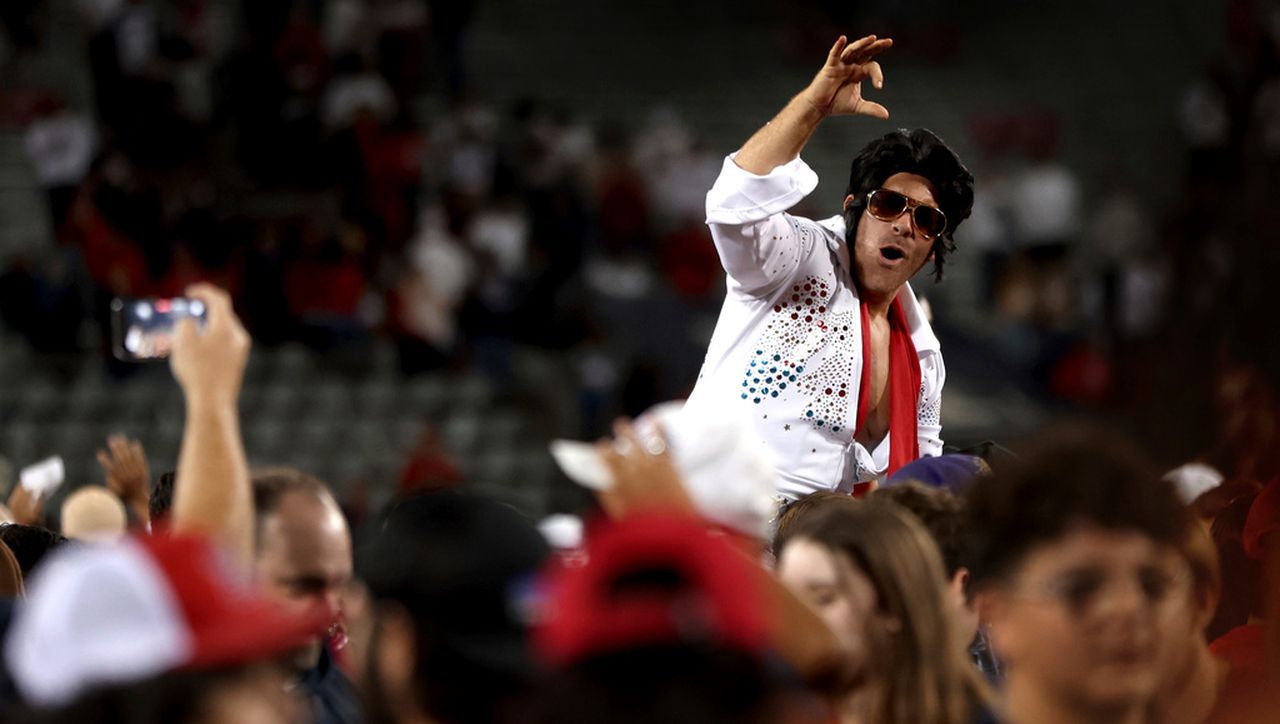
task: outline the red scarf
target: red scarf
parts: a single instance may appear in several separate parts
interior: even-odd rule
[[[918,398],[921,382],[921,372],[918,357],[900,299],[895,297],[889,312],[890,330],[888,390],[890,409],[889,433],[890,441],[890,456],[886,478],[905,465],[919,458],[917,427],[918,419]],[[857,416],[854,437],[862,430],[870,405],[871,361],[869,318],[866,304],[861,304],[861,317],[863,360],[859,392]]]

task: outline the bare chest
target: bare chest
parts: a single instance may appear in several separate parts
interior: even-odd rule
[[[867,389],[868,405],[866,415],[861,428],[857,431],[856,440],[865,446],[872,447],[879,443],[888,432],[890,416],[890,405],[888,391],[890,333],[887,319],[870,322],[869,328],[868,345],[864,352],[863,364],[869,367],[869,383]]]

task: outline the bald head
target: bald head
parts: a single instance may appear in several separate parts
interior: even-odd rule
[[[121,537],[127,529],[127,515],[123,504],[117,497],[105,488],[97,486],[87,486],[78,490],[66,498],[62,506],[60,516],[62,533],[68,538],[92,543],[113,541]]]
[[[298,471],[287,469],[275,469],[256,473],[253,477],[257,525],[255,568],[256,576],[264,591],[286,604],[303,608],[322,601],[336,611],[340,609],[341,594],[352,578],[352,547],[350,534],[344,517],[332,495],[319,480]],[[317,639],[297,654],[294,664],[301,671],[316,666],[323,640]]]

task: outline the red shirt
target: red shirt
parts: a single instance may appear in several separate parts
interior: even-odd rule
[[[1265,672],[1267,667],[1263,625],[1259,623],[1247,623],[1231,630],[1210,644],[1210,651],[1230,664],[1233,673],[1237,671]]]

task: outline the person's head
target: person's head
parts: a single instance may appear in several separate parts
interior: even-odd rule
[[[924,526],[939,549],[948,583],[948,599],[957,618],[959,643],[966,648],[972,641],[978,629],[978,618],[969,593],[969,571],[963,560],[967,544],[965,536],[965,519],[960,499],[946,489],[930,487],[913,481],[878,489],[871,494],[872,500],[888,500],[899,505],[917,517]]]
[[[69,541],[66,537],[43,527],[9,523],[0,525],[0,539],[11,551],[19,564],[24,579],[27,579],[47,555]]]
[[[547,576],[547,610],[535,637],[537,649],[551,670],[543,694],[542,721],[548,724],[625,724],[631,722],[777,722],[776,705],[779,686],[761,655],[768,645],[769,620],[762,582],[766,574],[722,536],[712,535],[700,521],[678,516],[651,514],[603,524],[589,532],[585,565],[553,565]]]
[[[242,720],[284,722],[284,718],[246,719],[246,713],[276,710],[284,682],[272,662],[326,625],[327,612],[319,608],[301,612],[290,611],[256,591],[223,551],[204,539],[185,536],[128,537],[114,544],[68,547],[49,558],[30,582],[27,599],[18,602],[4,642],[4,664],[24,705],[47,712],[53,721],[148,721],[145,706],[169,698],[172,707],[166,713],[153,711],[149,720],[198,722]],[[137,704],[126,715],[108,716],[112,702]]]
[[[366,710],[372,720],[401,721],[423,717],[443,723],[492,722],[525,693],[533,670],[526,639],[533,577],[549,555],[548,546],[533,523],[506,505],[482,497],[441,490],[402,501],[385,514],[373,538],[360,546],[359,569],[374,601],[375,627],[364,678]]]
[[[819,510],[832,506],[857,506],[861,501],[848,494],[834,491],[817,491],[787,504],[780,510],[771,548],[775,556],[780,552],[801,522]]]
[[[124,505],[113,493],[101,486],[86,486],[77,490],[66,498],[61,506],[60,521],[62,534],[70,539],[88,543],[110,542],[119,539],[127,531],[127,516]]]
[[[1007,690],[1012,707],[1028,700],[1061,712],[1067,708],[1094,716],[1110,716],[1139,707],[1152,695],[1158,682],[1159,622],[1171,606],[1186,605],[1179,580],[1186,576],[1186,565],[1178,552],[1189,516],[1169,482],[1161,480],[1139,453],[1113,434],[1065,429],[1052,431],[1028,447],[1021,459],[991,477],[975,482],[966,495],[971,547],[968,560],[979,609],[997,654],[1008,666]]]
[[[163,473],[159,476],[150,491],[148,500],[149,514],[153,526],[158,523],[168,519],[172,507],[175,477],[175,473],[171,471]]]
[[[267,468],[252,473],[256,523],[254,571],[256,579],[265,593],[294,608],[306,608],[319,600],[335,612],[340,612],[342,595],[352,578],[353,560],[351,537],[344,516],[332,495],[321,481],[300,471],[288,468]],[[318,665],[325,637],[318,636],[297,652],[293,662],[298,671],[306,671]]]
[[[941,280],[946,256],[954,247],[954,230],[969,216],[973,202],[973,176],[945,143],[927,129],[893,131],[865,146],[852,161],[844,211],[846,238],[850,240],[859,289],[879,296],[895,292],[930,260],[934,262],[935,278]]]
[[[948,722],[968,720],[980,694],[975,672],[959,648],[946,594],[943,566],[937,547],[919,521],[892,502],[871,500],[854,506],[832,506],[805,517],[780,550],[777,573],[782,582],[811,603],[845,646],[854,684],[867,686],[879,696],[872,715],[878,721],[917,721]]]

